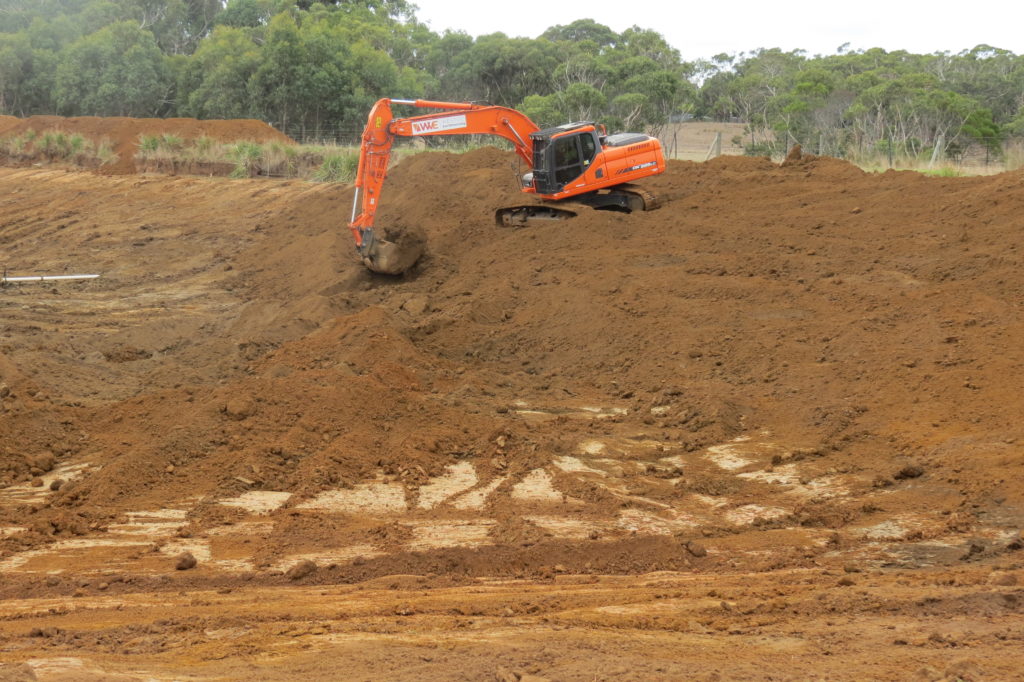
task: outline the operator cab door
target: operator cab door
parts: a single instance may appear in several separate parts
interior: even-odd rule
[[[597,152],[597,142],[592,130],[560,136],[553,140],[554,154],[554,177],[559,190],[564,188],[582,175],[589,167]]]

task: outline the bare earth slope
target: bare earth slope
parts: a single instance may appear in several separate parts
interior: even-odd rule
[[[100,272],[98,281],[0,289],[0,629],[0,672],[45,679],[295,678],[334,679],[342,662],[352,679],[855,679],[1006,679],[1020,669],[1024,435],[1021,418],[1024,174],[948,179],[901,173],[868,174],[835,159],[806,157],[784,163],[729,156],[702,164],[678,162],[644,185],[665,202],[658,211],[629,215],[591,211],[549,228],[496,228],[493,209],[520,201],[513,155],[485,148],[465,155],[421,153],[393,169],[377,222],[383,227],[417,226],[428,234],[428,256],[402,280],[372,275],[357,262],[345,226],[351,190],[299,182],[119,176],[39,170],[0,170],[0,259],[12,273]]]

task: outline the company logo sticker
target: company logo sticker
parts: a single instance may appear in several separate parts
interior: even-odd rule
[[[619,170],[616,174],[623,174],[654,166],[658,165],[656,161],[648,161],[650,162],[643,163]]]
[[[454,115],[431,119],[415,121],[412,122],[412,127],[413,135],[420,135],[458,129],[467,127],[466,115]]]

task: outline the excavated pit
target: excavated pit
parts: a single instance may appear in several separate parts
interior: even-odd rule
[[[679,162],[641,185],[662,203],[660,210],[629,215],[592,211],[547,226],[510,230],[494,226],[494,211],[520,200],[504,151],[413,155],[393,170],[377,222],[420,226],[428,250],[406,278],[382,278],[363,269],[344,226],[352,190],[303,182],[102,175],[53,169],[0,169],[0,259],[12,273],[99,272],[97,281],[0,288],[0,599],[0,671],[53,679],[122,675],[117,679],[242,678],[245,660],[263,665],[266,679],[330,679],[342,660],[355,677],[464,678],[635,679],[767,679],[772,676],[897,679],[918,675],[1006,678],[1020,667],[1024,436],[1021,423],[1024,183],[1020,171],[984,178],[931,178],[908,172],[865,173],[840,160],[806,157],[778,166],[765,159],[723,157],[703,164]],[[196,567],[176,569],[185,552]]]

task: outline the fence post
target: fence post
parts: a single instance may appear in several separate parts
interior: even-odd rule
[[[721,131],[717,132],[713,141],[712,142],[704,160],[706,161],[721,155],[722,137]]]

